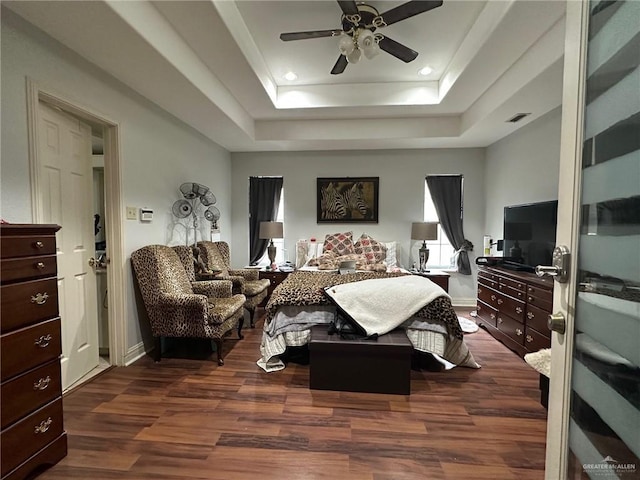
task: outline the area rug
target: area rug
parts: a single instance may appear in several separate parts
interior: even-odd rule
[[[461,328],[464,333],[474,333],[479,330],[477,329],[479,328],[477,324],[473,321],[460,316],[458,316],[458,320]]]

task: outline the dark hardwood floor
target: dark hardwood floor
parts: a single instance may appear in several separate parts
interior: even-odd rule
[[[412,371],[411,396],[315,391],[308,390],[309,367],[292,363],[283,371],[266,374],[257,365],[262,321],[255,330],[245,329],[245,340],[225,340],[225,366],[218,367],[212,354],[208,359],[164,358],[156,365],[149,356],[126,368],[115,368],[64,396],[64,419],[69,441],[69,455],[58,464],[42,473],[38,480],[103,479],[153,480],[316,479],[398,480],[411,479],[487,480],[543,479],[547,412],[539,403],[538,374],[483,330],[464,336],[481,369],[456,368],[449,371]]]

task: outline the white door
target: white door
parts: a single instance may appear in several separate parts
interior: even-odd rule
[[[71,385],[99,364],[98,349],[96,274],[88,262],[95,250],[93,223],[93,199],[92,195],[93,181],[91,151],[91,128],[73,117],[40,103],[39,110],[38,146],[40,199],[43,217],[38,220],[43,223],[54,223],[63,226],[57,235],[58,286],[62,333],[62,352],[61,365],[63,390]]]
[[[565,333],[555,331],[552,336],[550,395],[547,432],[546,479],[640,479],[640,54],[640,1],[571,2],[567,3],[567,18],[557,245],[569,246],[571,257],[568,282],[555,284],[554,310],[565,317]]]

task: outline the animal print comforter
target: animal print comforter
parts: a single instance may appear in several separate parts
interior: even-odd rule
[[[266,315],[265,324],[270,323],[280,306],[299,306],[332,305],[323,292],[324,287],[370,279],[396,277],[408,274],[400,272],[359,272],[347,274],[343,274],[324,272],[314,272],[296,271],[291,274],[274,290],[266,307]],[[414,316],[432,321],[440,321],[445,325],[448,335],[462,341],[463,334],[449,297],[444,295],[437,298],[417,312]]]

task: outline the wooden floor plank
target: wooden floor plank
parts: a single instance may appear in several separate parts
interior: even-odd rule
[[[217,366],[214,354],[192,358],[178,355],[155,363],[147,356],[127,368],[114,368],[64,396],[63,405],[69,445],[67,458],[43,473],[37,480],[113,480],[272,480],[345,480],[476,480],[543,479],[547,411],[539,404],[538,375],[517,356],[482,330],[464,338],[482,369],[455,368],[449,371],[411,371],[411,396],[309,390],[309,366],[291,363],[280,372],[266,373],[257,366],[262,321],[253,329],[245,329],[245,340],[225,342],[225,366]]]

